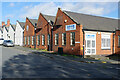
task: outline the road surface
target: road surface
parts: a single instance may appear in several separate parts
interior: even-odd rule
[[[3,78],[92,78],[115,78],[119,79],[119,74],[118,74],[120,70],[119,65],[115,64],[110,64],[104,63],[106,64],[98,63],[89,63],[74,61],[68,58],[68,57],[57,55],[46,54],[42,52],[41,52],[38,54],[31,54],[33,53],[26,54],[29,52],[25,52],[21,50],[16,49],[16,48],[3,47],[1,48],[0,46],[0,52],[2,52],[2,61],[3,63],[2,68],[3,66],[2,71],[3,72],[2,74]]]

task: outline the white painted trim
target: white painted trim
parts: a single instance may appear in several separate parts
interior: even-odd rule
[[[96,34],[94,33],[95,34],[91,33],[86,33],[85,36],[85,42],[86,40],[85,45],[86,45],[85,50],[85,55],[96,55]],[[95,40],[95,48],[90,48],[92,47],[88,48],[87,47],[87,40],[91,40],[89,41]],[[92,38],[93,39],[89,38],[91,39],[86,39],[86,35],[95,35],[95,38],[94,39]],[[87,53],[87,49],[95,49],[95,53],[94,54],[92,53]],[[92,45],[91,44],[91,46],[92,46]]]
[[[91,33],[89,34],[93,33],[91,34],[97,34],[97,32],[93,31],[83,31],[86,33]]]

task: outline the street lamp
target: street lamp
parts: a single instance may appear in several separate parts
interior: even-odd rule
[[[36,49],[36,33],[37,23],[35,23],[34,34],[35,32],[34,39],[35,39],[34,42],[34,49]]]

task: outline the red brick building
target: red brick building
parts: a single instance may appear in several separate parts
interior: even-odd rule
[[[44,16],[41,12],[37,21],[37,19],[30,19],[26,18],[26,21],[24,33],[24,46],[27,47],[41,49],[45,49],[49,51],[53,50],[52,49],[52,41],[51,41],[52,39],[51,32],[52,34],[51,30],[54,23],[55,17],[53,16],[45,15]]]
[[[53,34],[53,51],[58,51],[59,46],[60,47],[63,48],[63,52],[65,53],[77,55],[100,55],[107,54],[120,53],[120,32],[119,30],[116,31],[117,28],[118,30],[118,21],[117,19],[106,18],[102,17],[95,16],[84,14],[67,11],[62,11],[59,7],[56,17],[55,24]]]
[[[37,26],[37,21],[39,20],[35,19],[32,19],[26,18],[26,20],[24,32],[24,45],[25,47],[34,48],[34,41],[35,43],[34,39],[35,41],[35,35],[34,37],[35,33],[35,29]]]
[[[54,23],[55,17],[56,16],[45,15],[41,13],[40,14],[38,20],[36,35],[36,45],[37,43],[36,48],[41,49],[45,49],[49,51],[53,50],[52,49],[52,35],[50,34],[52,34],[51,30]]]
[[[52,16],[44,15],[40,13],[38,20],[34,20],[26,18],[26,22],[24,34],[24,46],[28,47],[35,48],[34,42],[35,44],[36,42],[36,48],[39,49],[45,49],[49,51],[59,52],[59,49],[62,49],[64,53],[78,55],[104,55],[112,54],[117,53],[115,54],[120,54],[120,29],[118,26],[118,19],[113,19],[109,18],[101,17],[90,15],[78,13],[67,11],[63,11],[59,8],[57,12],[56,17]],[[36,31],[36,35],[35,33]]]

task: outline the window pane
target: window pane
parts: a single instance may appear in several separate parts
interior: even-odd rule
[[[95,42],[96,41],[92,40],[92,45],[93,49],[95,46]]]
[[[62,45],[66,45],[66,33],[62,33]]]
[[[90,40],[87,40],[87,47],[90,48]]]
[[[55,45],[58,45],[58,40],[59,38],[58,34],[55,34]]]
[[[103,35],[101,42],[101,48],[105,49],[109,49],[110,47],[110,35]]]
[[[118,36],[118,44],[120,47],[120,36]]]
[[[66,33],[64,33],[64,45],[66,45]]]
[[[50,35],[48,35],[48,45],[50,45]]]
[[[70,33],[71,45],[75,45],[75,32],[72,32]]]
[[[87,49],[87,53],[90,53],[90,49]]]
[[[45,37],[46,36],[42,35],[42,45],[45,45]]]
[[[92,49],[92,53],[95,53],[95,49]]]

